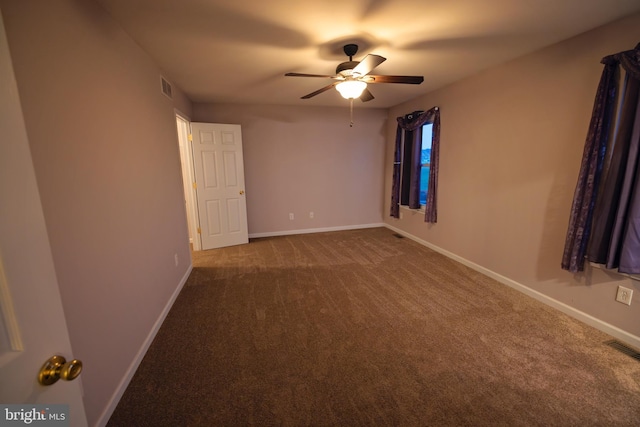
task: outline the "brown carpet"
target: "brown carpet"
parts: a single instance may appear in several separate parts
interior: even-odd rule
[[[194,270],[107,425],[112,426],[241,426],[245,425],[428,426],[640,426],[640,363],[602,343],[611,337],[410,240],[397,238],[386,228],[256,239],[247,245],[194,253]]]

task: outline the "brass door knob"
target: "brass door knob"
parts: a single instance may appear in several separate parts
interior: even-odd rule
[[[242,195],[244,195],[245,191],[244,193],[244,190],[240,190],[239,194]]]
[[[68,362],[66,360],[63,356],[55,355],[45,362],[45,363],[40,370],[38,377],[38,381],[43,385],[52,385],[60,379],[68,381],[73,380],[79,376],[82,370],[82,363],[80,360],[74,359]]]

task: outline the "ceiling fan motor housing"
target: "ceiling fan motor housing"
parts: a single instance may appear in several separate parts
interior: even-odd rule
[[[343,71],[348,70],[353,70],[359,63],[359,61],[349,61],[339,64],[336,68],[336,74],[349,75],[351,75],[351,73],[342,73]]]
[[[344,53],[349,57],[349,61],[339,64],[336,69],[336,74],[340,74],[345,77],[351,76],[353,74],[349,71],[352,70],[360,63],[357,61],[353,61],[353,56],[357,53],[358,49],[358,44],[347,44],[343,46]]]

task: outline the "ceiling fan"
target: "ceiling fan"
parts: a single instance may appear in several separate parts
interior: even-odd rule
[[[336,69],[336,75],[326,75],[295,73],[291,72],[285,74],[285,76],[330,78],[336,81],[320,89],[301,97],[301,99],[308,99],[335,87],[344,99],[350,99],[359,98],[363,102],[367,102],[375,98],[367,88],[367,84],[374,83],[386,83],[419,84],[424,80],[423,76],[402,76],[374,75],[368,74],[387,59],[379,55],[369,54],[361,61],[353,61],[353,56],[358,52],[358,45],[354,44],[346,44],[343,48],[345,54],[349,57],[349,61],[339,64]]]

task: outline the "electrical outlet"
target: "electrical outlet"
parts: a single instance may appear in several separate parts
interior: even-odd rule
[[[177,267],[179,263],[178,255],[176,252],[174,255],[175,266]]]
[[[312,219],[314,218],[314,212],[310,212],[309,214],[309,218]]]
[[[620,302],[627,305],[630,305],[633,293],[633,290],[620,286],[618,286],[617,294],[616,297],[616,301]]]
[[[290,220],[294,220],[294,213],[289,213],[289,218]]]

